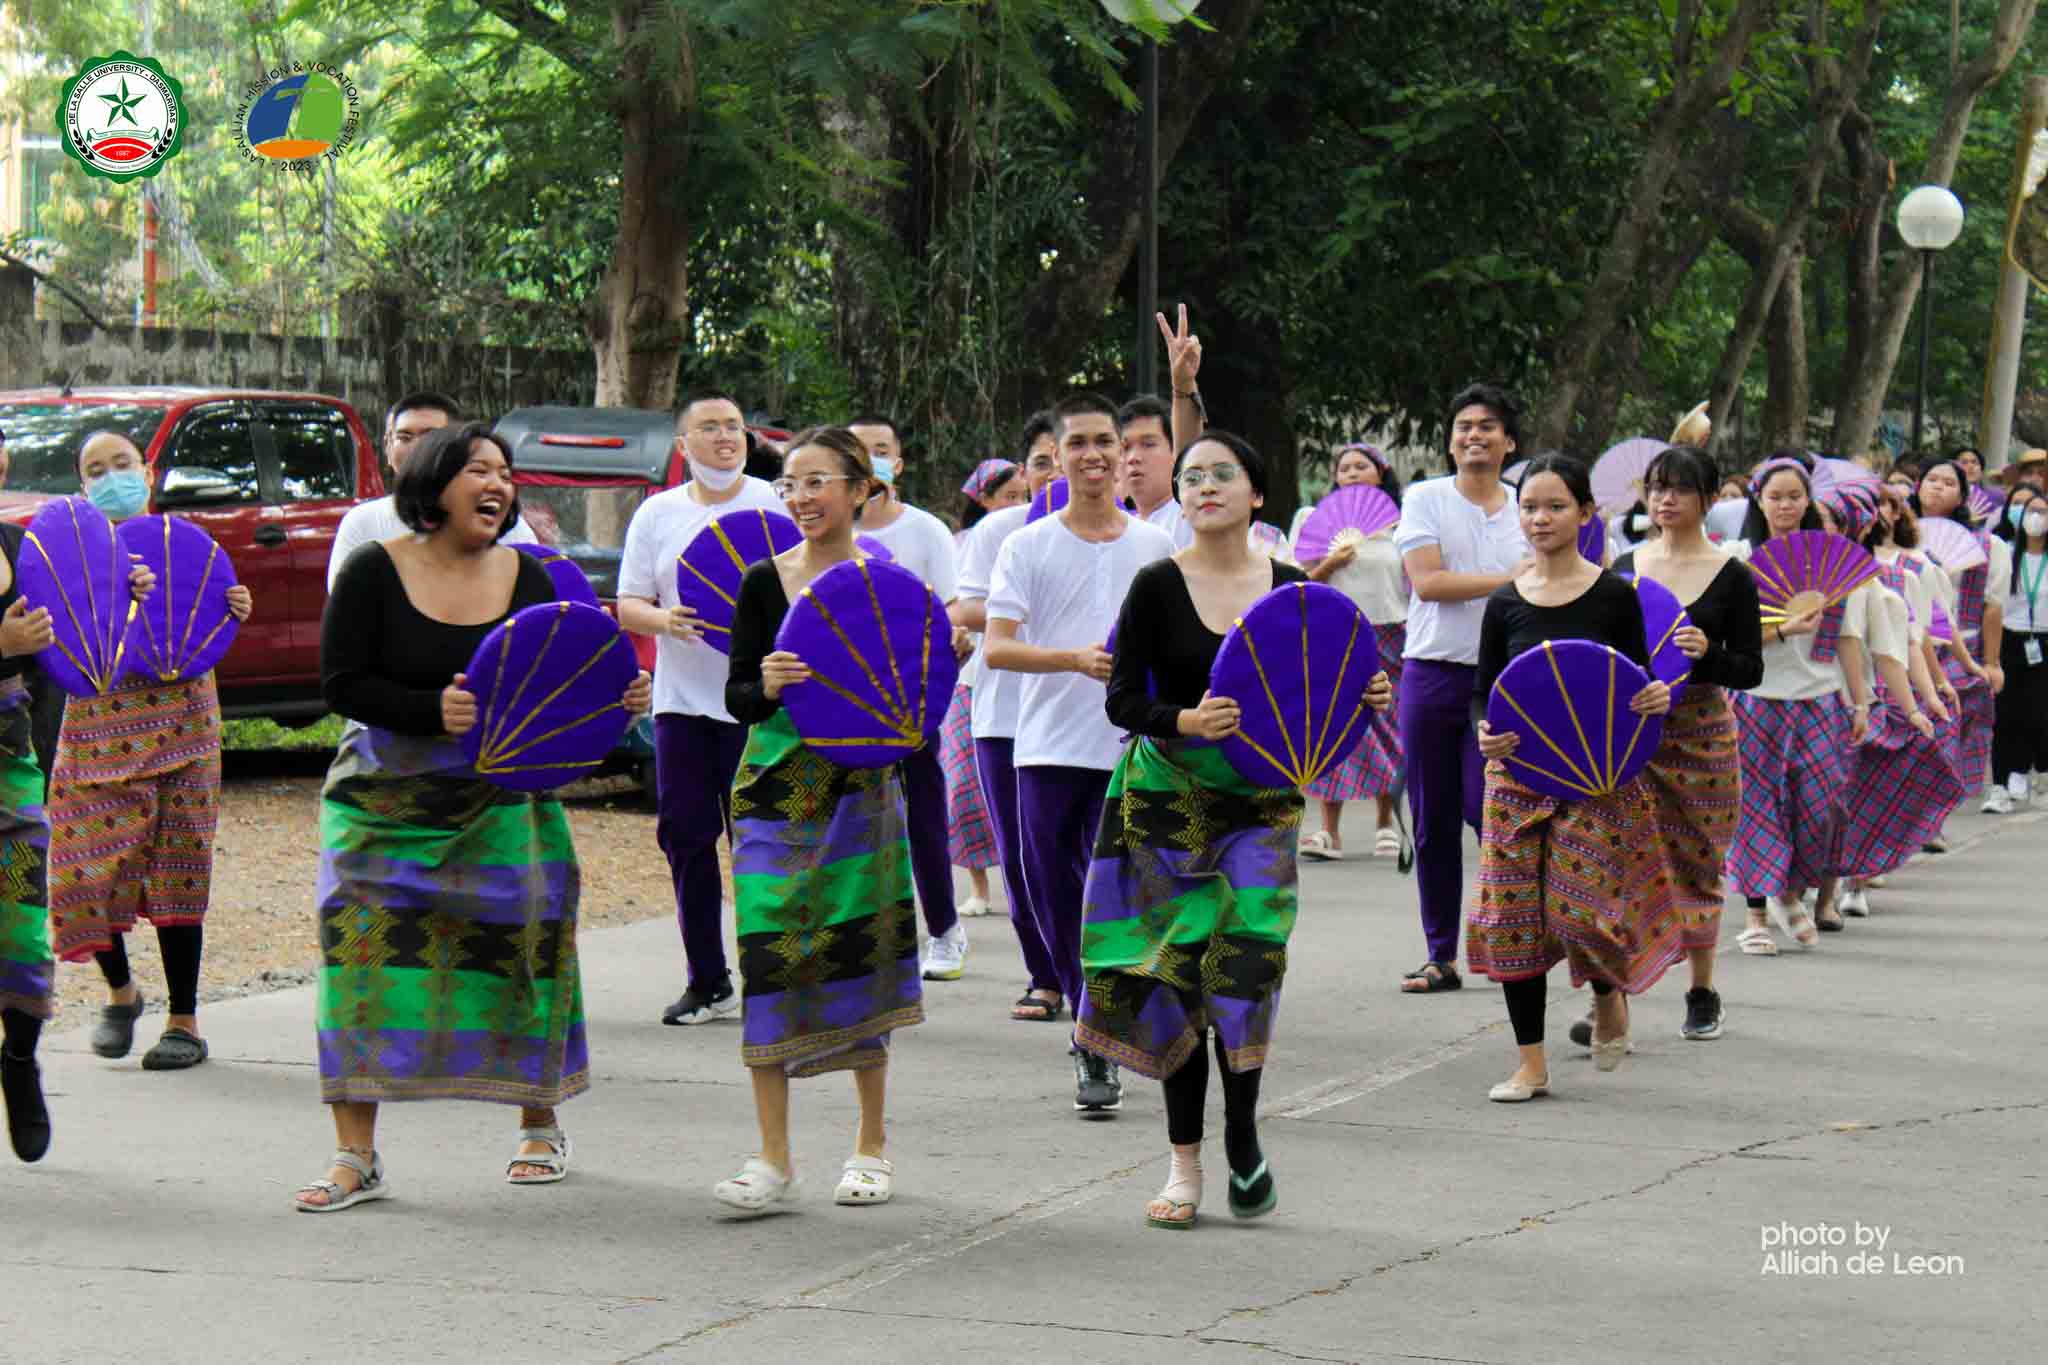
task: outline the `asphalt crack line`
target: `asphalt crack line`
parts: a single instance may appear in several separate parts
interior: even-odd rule
[[[1211,1336],[1230,1323],[1258,1318],[1311,1299],[1343,1294],[1363,1280],[1379,1277],[1407,1267],[1437,1261],[1474,1244],[1501,1240],[1583,1210],[1636,1197],[1669,1184],[1690,1172],[1730,1159],[1805,1159],[1767,1152],[1769,1148],[1813,1139],[1927,1126],[1967,1117],[2048,1109],[2048,1099],[1983,1106],[1853,1125],[1842,1125],[1766,1139],[1707,1154],[1675,1166],[1654,1179],[1632,1187],[1586,1198],[1520,1217],[1513,1226],[1474,1233],[1443,1246],[1431,1247],[1409,1256],[1343,1275],[1333,1282],[1297,1292],[1272,1303],[1236,1308],[1189,1334],[1197,1339]]]

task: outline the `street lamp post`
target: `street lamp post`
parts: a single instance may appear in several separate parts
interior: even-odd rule
[[[1917,457],[1921,447],[1925,400],[1928,381],[1931,328],[1934,300],[1931,290],[1931,271],[1934,254],[1952,244],[1961,232],[1965,209],[1953,193],[1941,185],[1925,185],[1912,190],[1901,202],[1897,211],[1897,227],[1907,246],[1921,252],[1921,330],[1912,433],[1912,449]]]
[[[1160,59],[1157,41],[1148,32],[1142,36],[1139,57],[1139,116],[1138,173],[1141,179],[1141,220],[1136,256],[1137,278],[1136,336],[1131,375],[1134,391],[1142,396],[1155,393],[1158,386],[1158,343],[1154,320],[1158,307],[1158,194],[1160,178],[1158,137],[1160,94]],[[1104,10],[1120,23],[1134,23],[1141,7],[1155,20],[1170,25],[1190,17],[1201,0],[1099,0]]]

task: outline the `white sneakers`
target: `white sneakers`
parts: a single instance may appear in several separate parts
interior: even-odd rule
[[[1989,787],[1985,798],[1980,808],[1980,813],[1991,815],[2005,815],[2013,812],[2015,803],[2006,786],[1993,784]]]
[[[923,978],[933,980],[957,980],[963,975],[968,946],[964,924],[957,922],[944,934],[928,939],[922,970]]]
[[[976,895],[969,897],[958,904],[958,915],[963,918],[986,917],[996,913],[989,899]]]

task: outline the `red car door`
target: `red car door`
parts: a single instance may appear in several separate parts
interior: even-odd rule
[[[355,500],[358,469],[357,443],[345,412],[337,405],[310,399],[261,399],[256,406],[279,481],[278,497],[289,553],[286,572],[291,609],[291,640],[289,652],[293,671],[316,681],[319,673],[321,621],[327,594],[327,568],[337,526]]]
[[[216,673],[221,689],[280,681],[291,676],[292,628],[288,537],[283,512],[266,489],[252,404],[244,399],[199,404],[185,412],[155,458],[153,511],[184,517],[207,531],[229,556],[239,580],[250,588],[255,608]]]

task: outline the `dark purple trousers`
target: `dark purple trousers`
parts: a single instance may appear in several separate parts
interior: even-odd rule
[[[951,930],[958,921],[950,853],[947,784],[935,740],[925,744],[897,765],[903,782],[913,878],[929,936],[936,938]]]
[[[1398,704],[1399,725],[1406,766],[1406,787],[1415,844],[1415,869],[1422,923],[1430,962],[1454,963],[1458,960],[1463,890],[1462,823],[1478,831],[1482,813],[1484,769],[1470,713],[1477,672],[1474,666],[1412,658],[1405,662]]]
[[[1025,880],[1032,913],[1049,956],[1056,983],[1071,1009],[1077,1011],[1084,989],[1081,955],[1082,905],[1087,868],[1100,824],[1111,772],[1077,767],[1033,765],[1016,767],[1018,811]]]
[[[657,840],[670,864],[690,986],[709,992],[729,976],[723,941],[723,892],[716,846],[721,834],[730,834],[730,791],[745,744],[747,726],[702,716],[664,713],[654,717],[657,798]]]
[[[1007,737],[974,740],[976,768],[980,786],[991,818],[1011,919],[1029,975],[1031,990],[1061,990],[1050,955],[1033,914],[1023,870],[1019,825],[1016,771],[1013,766],[1014,740]]]

